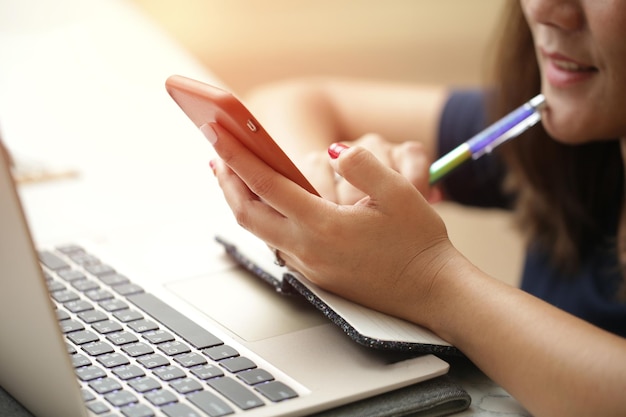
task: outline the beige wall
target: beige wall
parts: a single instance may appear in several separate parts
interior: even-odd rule
[[[240,92],[257,83],[293,75],[319,73],[453,83],[476,83],[481,81],[486,57],[503,2],[488,0],[133,0],[158,20],[193,53],[234,89]]]
[[[286,77],[313,74],[324,74],[395,79],[408,81],[471,85],[483,83],[503,1],[481,0],[132,0],[151,15],[230,87],[241,94],[254,85]],[[508,282],[516,283],[521,263],[521,245],[518,237],[511,227],[509,216],[499,211],[470,210],[444,204],[439,208],[447,224],[451,239],[471,259],[488,272]]]

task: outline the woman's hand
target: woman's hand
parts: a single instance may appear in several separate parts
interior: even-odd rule
[[[429,311],[429,295],[434,287],[439,273],[451,259],[460,257],[448,239],[444,224],[412,182],[380,161],[371,153],[360,147],[345,149],[332,163],[338,174],[364,196],[354,204],[342,205],[312,195],[270,168],[244,147],[219,125],[213,124],[215,137],[209,137],[222,161],[214,161],[214,169],[220,185],[238,223],[278,250],[289,266],[299,271],[312,281],[324,288],[370,307],[423,324]],[[417,173],[414,179],[417,184],[428,184],[426,173]]]
[[[368,150],[378,158],[380,162],[401,174],[432,203],[442,199],[438,188],[430,188],[427,175],[430,163],[422,144],[414,141],[399,143],[388,141],[378,134],[369,133],[354,141],[345,141],[341,143],[351,147],[359,146]],[[302,171],[325,199],[342,204],[353,204],[365,196],[364,192],[348,182],[343,180],[330,165],[327,151],[310,153],[301,165]]]

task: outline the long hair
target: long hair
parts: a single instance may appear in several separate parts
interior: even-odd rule
[[[611,248],[616,249],[615,235],[624,188],[623,162],[618,140],[596,141],[580,145],[566,145],[551,139],[542,126],[537,125],[521,137],[502,146],[501,150],[509,169],[505,187],[516,195],[516,214],[519,225],[529,241],[539,245],[548,253],[555,266],[566,272],[575,272],[586,257],[599,247],[606,248],[607,236],[612,236]],[[518,1],[511,1],[506,12],[502,33],[492,76],[496,83],[489,110],[490,116],[494,121],[540,92],[540,76],[531,33]]]

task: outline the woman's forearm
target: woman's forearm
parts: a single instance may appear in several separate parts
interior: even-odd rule
[[[626,340],[597,328],[546,303],[518,289],[507,285],[486,275],[467,262],[452,266],[439,277],[433,294],[438,311],[430,323],[432,329],[458,347],[482,370],[511,393],[536,416],[626,416]]]
[[[245,99],[246,104],[272,136],[286,151],[297,162],[312,152],[324,151],[331,143],[338,141],[352,141],[368,133],[378,133],[392,142],[419,141],[425,146],[430,155],[434,158],[439,117],[448,93],[446,88],[437,86],[419,86],[368,81],[326,78],[286,81],[261,87],[250,92]]]

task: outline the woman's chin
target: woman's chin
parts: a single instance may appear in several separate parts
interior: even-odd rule
[[[568,113],[563,111],[556,111],[552,108],[548,107],[542,113],[542,123],[544,128],[551,137],[564,144],[572,144],[572,145],[584,143],[597,139],[606,138],[602,134],[594,129],[594,125],[587,122],[584,115],[573,112]]]

